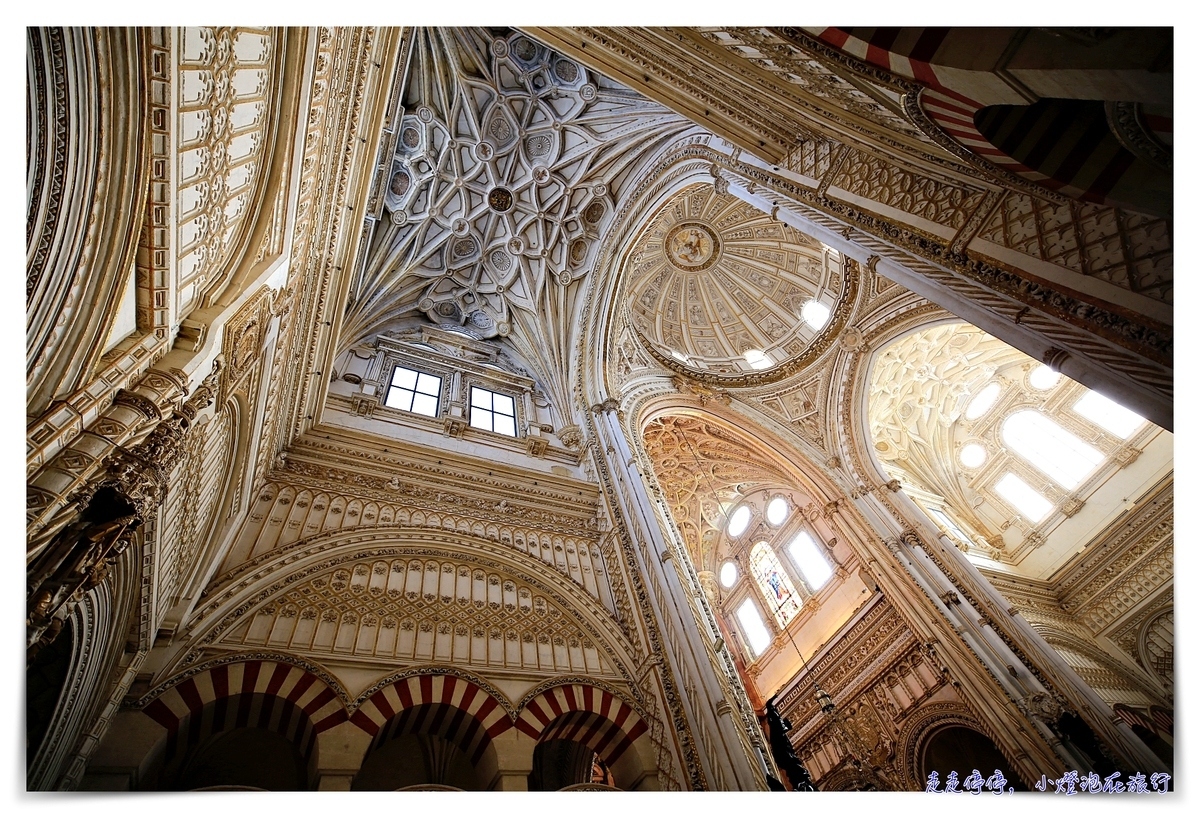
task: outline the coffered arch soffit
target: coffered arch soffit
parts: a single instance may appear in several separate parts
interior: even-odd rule
[[[189,638],[169,664],[173,672],[203,660],[208,646],[239,649],[287,649],[271,626],[269,636],[247,640],[257,618],[302,617],[311,608],[313,632],[331,611],[336,617],[336,628],[354,636],[340,635],[348,656],[373,659],[378,641],[367,641],[389,627],[402,628],[405,620],[449,626],[449,631],[437,635],[468,644],[472,639],[496,639],[491,631],[499,628],[501,640],[510,641],[509,629],[516,633],[519,654],[526,632],[533,637],[532,650],[557,654],[548,662],[556,672],[622,677],[633,686],[632,668],[636,667],[638,651],[623,627],[586,590],[566,583],[555,569],[518,552],[498,551],[495,544],[464,532],[391,527],[328,532],[303,540],[218,578],[209,588],[209,603],[199,609]],[[595,653],[591,660],[563,657],[557,649]],[[474,664],[478,657],[453,654],[453,660]],[[419,649],[411,661],[439,661],[437,654],[422,658]],[[449,576],[408,577],[409,571]],[[436,571],[426,572],[427,563],[437,563]],[[482,637],[472,631],[485,628]],[[519,658],[504,664],[522,664]]]

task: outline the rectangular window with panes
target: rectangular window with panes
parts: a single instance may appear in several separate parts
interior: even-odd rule
[[[516,409],[514,399],[509,396],[472,385],[470,400],[470,427],[491,431],[509,436],[516,437]]]
[[[384,403],[388,407],[436,418],[439,411],[440,395],[442,379],[440,377],[401,366],[397,366],[394,370]]]

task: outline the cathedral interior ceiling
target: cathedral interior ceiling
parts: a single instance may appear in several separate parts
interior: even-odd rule
[[[801,320],[801,311],[809,300],[837,308],[846,293],[839,254],[731,194],[718,194],[712,185],[697,184],[680,191],[661,206],[642,230],[631,251],[629,293],[634,327],[661,355],[680,361],[685,367],[723,374],[740,374],[771,367],[807,351],[820,330]],[[755,367],[745,355],[755,349],[763,356]]]
[[[1030,376],[1039,363],[979,329],[963,323],[944,323],[911,333],[893,342],[876,357],[869,376],[867,418],[874,453],[889,474],[917,492],[928,492],[953,515],[968,522],[992,544],[1000,545],[1011,528],[1023,532],[1023,541],[993,550],[973,544],[972,551],[1001,561],[989,565],[1031,577],[1048,578],[1105,530],[1126,509],[1109,506],[1108,494],[1118,486],[1126,504],[1151,491],[1162,474],[1170,475],[1173,460],[1170,434],[1150,425],[1127,439],[1104,442],[1098,430],[1087,428],[1070,408],[1086,390],[1065,377],[1046,390],[1031,385]],[[1110,461],[1070,493],[1029,468],[1003,432],[1004,419],[1022,408],[1034,407],[1100,448]],[[1063,515],[1052,515],[1038,526],[999,508],[986,487],[1010,467],[1011,463],[1055,502]],[[973,398],[992,382],[999,384],[997,403],[975,418],[968,412]],[[963,448],[971,444],[986,452],[984,464],[963,468]],[[1138,475],[1119,471],[1139,458],[1143,458]]]
[[[716,571],[716,538],[711,535],[724,529],[727,516],[740,499],[760,488],[790,485],[789,474],[771,457],[752,450],[734,436],[701,418],[685,416],[666,416],[650,422],[643,433],[646,449],[654,468],[655,475],[671,509],[676,523],[698,570]]]
[[[572,284],[587,276],[627,174],[657,142],[692,127],[684,119],[516,32],[478,29],[418,29],[413,31],[412,54],[395,153],[385,180],[386,217],[376,229],[362,275],[354,288],[343,335],[344,345],[368,339],[400,315],[423,315],[435,324],[465,328],[479,338],[506,337],[519,325],[533,344],[554,342],[544,330],[551,316],[569,322]]]
[[[911,235],[958,258],[1028,265],[1131,297],[1130,322],[1170,312],[1173,296],[1169,223],[1117,210],[1002,188],[945,151],[912,116],[905,86],[838,69],[793,28],[591,31],[646,47],[621,65],[660,66],[669,95],[718,88],[739,112],[764,88],[763,104],[737,126],[772,140],[758,153],[630,79],[527,31],[509,28],[416,28],[375,40],[378,31],[201,28],[161,32],[146,61],[170,66],[167,225],[138,239],[139,260],[160,237],[166,319],[138,314],[137,330],[180,332],[168,369],[182,393],[158,400],[117,389],[109,414],[139,415],[125,427],[84,420],[72,434],[87,442],[109,435],[118,457],[63,457],[40,473],[95,484],[119,456],[186,415],[175,458],[138,464],[164,491],[128,556],[142,562],[126,579],[143,600],[140,633],[115,637],[112,657],[136,634],[140,651],[120,685],[159,683],[223,662],[285,656],[343,681],[455,668],[529,691],[570,678],[628,691],[657,722],[658,766],[666,771],[698,741],[712,759],[721,749],[706,731],[741,700],[682,660],[711,611],[698,602],[722,564],[762,540],[781,548],[803,527],[821,535],[837,579],[804,598],[804,615],[775,629],[768,653],[739,650],[729,609],[709,658],[717,669],[778,691],[797,728],[791,738],[818,776],[840,774],[843,753],[806,683],[825,684],[873,763],[892,764],[929,707],[966,707],[911,611],[865,567],[882,542],[860,511],[870,503],[887,524],[928,525],[896,507],[897,478],[920,505],[932,495],[990,537],[962,549],[1106,702],[1167,703],[1173,680],[1173,479],[1169,432],[1147,428],[1104,449],[1113,476],[1139,458],[1139,495],[1106,494],[1061,530],[1098,532],[1085,541],[980,511],[982,484],[959,468],[964,444],[984,439],[1001,452],[1000,419],[964,422],[970,400],[991,379],[1011,387],[1006,410],[1041,406],[1026,383],[1038,362],[875,272],[888,252],[852,237],[870,215],[895,250]],[[443,363],[457,379],[474,366],[529,386],[532,405],[557,409],[554,426],[531,419],[518,436],[564,432],[551,457],[511,441],[444,441],[442,425],[360,418],[349,401],[342,361],[389,344]],[[295,237],[283,288],[244,288],[245,261],[280,252],[287,233]],[[222,298],[244,301],[217,319],[208,349],[180,319]],[[781,220],[790,213],[830,243],[879,253],[862,264]],[[219,365],[182,409],[196,360],[219,352]],[[590,405],[589,352],[616,387]],[[1052,494],[1061,525],[1092,498]],[[729,536],[729,515],[742,504],[757,510],[744,535]],[[767,503],[782,494],[796,515],[767,526]],[[628,510],[670,510],[661,532]],[[694,599],[675,599],[661,571],[675,571]],[[747,584],[712,594],[714,605],[746,600]],[[803,319],[812,301],[829,308],[823,329]],[[811,214],[836,204],[841,233]],[[910,331],[880,351],[872,343],[902,324]],[[1060,410],[1085,390],[1063,382]],[[673,525],[702,581],[679,558]],[[932,561],[960,591],[964,588],[926,543]],[[686,773],[703,783],[701,763],[688,756]],[[157,217],[154,182],[144,224]]]

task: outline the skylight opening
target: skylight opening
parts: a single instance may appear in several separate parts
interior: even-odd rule
[[[759,370],[767,368],[771,366],[773,362],[762,350],[756,349],[748,349],[743,354],[746,361],[753,369]]]
[[[828,323],[831,312],[830,308],[826,305],[816,300],[808,300],[801,309],[801,319],[812,328],[819,331]]]
[[[1122,439],[1127,439],[1146,422],[1144,418],[1099,393],[1089,390],[1072,407],[1075,412]]]
[[[736,564],[731,561],[727,561],[722,564],[719,575],[719,579],[722,586],[727,589],[732,587],[736,582],[738,578],[738,569]]]
[[[727,528],[727,532],[730,537],[739,537],[746,529],[750,520],[751,513],[749,508],[744,505],[736,509],[730,517]]]
[[[737,608],[736,615],[743,632],[755,657],[761,654],[771,644],[771,637],[765,626],[760,613],[752,600],[747,599]]]
[[[968,405],[965,411],[965,417],[969,420],[974,420],[984,415],[995,403],[1001,391],[1001,385],[997,382],[991,382],[980,391]]]
[[[1046,365],[1040,365],[1030,373],[1029,380],[1032,387],[1039,390],[1049,390],[1059,383],[1061,375]]]
[[[782,497],[774,497],[767,506],[766,516],[769,523],[774,526],[777,526],[784,522],[788,515],[789,509],[786,499]]]
[[[1105,459],[1103,454],[1074,435],[1046,416],[1035,410],[1030,409],[1018,412],[1009,417],[1002,426],[1002,437],[1005,443],[1030,463],[1053,479],[1065,489],[1074,489]]]
[[[801,531],[792,541],[788,548],[789,553],[810,587],[815,591],[822,587],[829,580],[833,570],[808,532]]]
[[[1006,500],[1016,508],[1019,513],[1034,523],[1040,523],[1054,507],[1043,495],[1035,490],[1015,474],[1008,472],[994,486],[995,490]]]

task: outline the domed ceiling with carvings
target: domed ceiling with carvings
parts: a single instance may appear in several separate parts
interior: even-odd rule
[[[621,187],[631,168],[653,152],[655,145],[692,127],[688,121],[510,29],[415,29],[401,118],[382,148],[382,209],[362,272],[350,295],[343,339],[350,344],[367,339],[400,315],[422,315],[434,323],[484,338],[510,336],[523,313],[529,347],[545,346],[535,323],[569,323],[574,284],[589,273]]]
[[[850,307],[841,254],[747,203],[704,183],[686,187],[661,206],[635,241],[629,257],[632,277],[629,287],[633,326],[651,351],[665,366],[714,379],[738,378],[756,373],[783,375],[827,348],[843,324]]]

